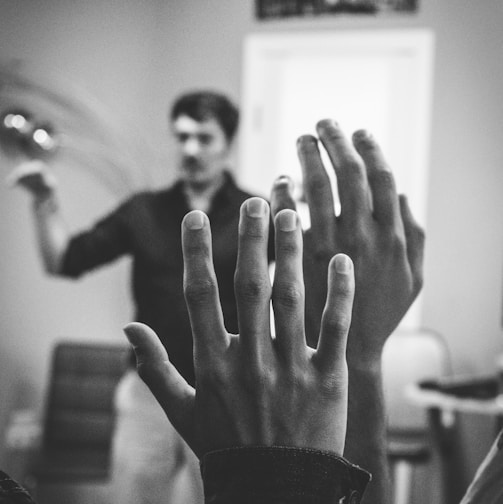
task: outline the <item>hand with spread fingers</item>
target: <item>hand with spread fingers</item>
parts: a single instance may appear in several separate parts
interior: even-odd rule
[[[124,330],[136,353],[138,372],[163,408],[172,423],[200,458],[207,502],[251,502],[331,503],[350,498],[358,503],[369,478],[369,474],[342,458],[346,434],[347,408],[347,378],[346,349],[354,292],[353,264],[348,256],[339,253],[327,263],[328,286],[325,306],[320,317],[320,331],[316,350],[306,344],[304,325],[305,298],[302,265],[302,233],[297,212],[286,208],[275,216],[276,267],[272,287],[270,281],[267,254],[269,205],[261,198],[251,198],[242,205],[239,228],[239,252],[234,280],[239,320],[239,334],[230,334],[225,330],[212,258],[211,231],[208,217],[198,210],[187,214],[182,224],[182,242],[184,261],[184,291],[193,333],[196,388],[189,386],[171,363],[164,347],[150,328],[140,323],[130,323]],[[271,335],[270,306],[273,302],[275,334]]]
[[[311,228],[306,234],[304,256],[306,294],[309,300],[307,317],[314,341],[317,336],[317,316],[321,311],[325,285],[318,280],[325,277],[327,263],[335,253],[347,253],[355,263],[356,290],[353,322],[351,328],[352,337],[348,350],[356,353],[358,359],[372,361],[378,357],[387,338],[399,323],[421,289],[424,234],[412,216],[406,198],[397,194],[393,175],[378,144],[364,129],[354,133],[352,144],[333,120],[322,120],[317,125],[319,140],[327,152],[337,178],[341,211],[338,217],[334,211],[334,200],[328,175],[322,161],[317,138],[307,135],[299,138],[297,148],[303,175],[304,189],[311,216]],[[287,178],[280,178],[272,193],[273,213],[283,208],[293,208],[293,203],[287,187]],[[312,304],[311,294],[319,303]]]
[[[351,259],[344,255],[335,256],[328,266],[328,295],[322,317],[318,349],[312,349],[306,345],[304,330],[304,293],[302,269],[302,234],[297,214],[291,210],[282,210],[275,218],[275,231],[277,262],[273,286],[270,285],[267,255],[269,205],[261,198],[251,198],[242,206],[239,233],[239,251],[235,282],[240,331],[239,335],[228,334],[225,329],[212,262],[211,233],[208,217],[200,211],[189,212],[182,223],[182,239],[184,259],[184,288],[194,339],[194,357],[196,376],[196,390],[189,386],[170,363],[167,353],[152,331],[143,324],[133,323],[126,327],[125,331],[136,352],[138,373],[151,389],[173,424],[199,456],[214,450],[239,446],[289,446],[327,450],[342,455],[346,429],[347,374],[345,358],[346,340],[350,323],[353,294],[353,272]],[[271,297],[273,304],[276,336],[271,338],[270,311]]]
[[[318,320],[326,293],[325,280],[328,261],[336,253],[347,253],[354,261],[355,277],[355,295],[352,321],[347,351],[350,384],[348,430],[345,455],[355,462],[364,465],[373,473],[374,477],[367,493],[368,502],[376,504],[389,502],[389,490],[385,440],[386,436],[385,416],[381,382],[381,354],[387,338],[397,326],[421,289],[424,234],[412,216],[406,198],[397,194],[393,175],[376,141],[365,131],[356,131],[350,143],[337,123],[331,120],[322,120],[317,125],[318,138],[308,135],[299,138],[297,145],[299,159],[302,169],[304,190],[311,216],[311,227],[304,236],[304,274],[306,294],[306,330],[309,343],[316,346],[319,324]],[[273,188],[271,205],[274,213],[294,206],[287,177],[280,177]],[[328,174],[321,158],[319,141],[326,151],[336,176],[341,208],[340,215],[334,212],[334,199]]]

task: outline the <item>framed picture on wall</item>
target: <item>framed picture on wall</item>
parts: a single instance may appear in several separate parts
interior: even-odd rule
[[[256,16],[260,19],[289,17],[292,16],[306,16],[326,14],[348,13],[351,14],[370,14],[393,11],[400,12],[416,12],[419,0],[256,0]]]

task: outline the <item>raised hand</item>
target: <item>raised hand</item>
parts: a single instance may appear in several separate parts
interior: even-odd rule
[[[308,135],[301,137],[297,146],[304,179],[304,188],[311,215],[311,229],[306,233],[304,257],[306,292],[310,301],[308,309],[310,341],[315,343],[317,319],[322,307],[321,300],[325,297],[323,279],[326,274],[326,264],[335,253],[347,253],[355,263],[356,290],[350,341],[348,351],[360,359],[371,361],[379,357],[385,341],[401,320],[421,289],[424,234],[413,218],[405,197],[397,194],[393,176],[377,143],[368,133],[362,130],[354,134],[352,143],[348,141],[341,129],[333,120],[323,120],[316,125],[319,138],[329,157],[337,178],[341,211],[336,217],[329,178],[321,158],[317,138]],[[273,188],[272,199],[273,211],[292,206],[282,180]]]
[[[20,164],[11,172],[7,178],[7,183],[11,186],[19,186],[27,190],[37,199],[42,199],[51,197],[56,189],[57,183],[56,178],[49,169],[46,163],[40,160],[31,160]]]
[[[319,344],[315,350],[307,346],[304,331],[304,295],[302,265],[302,234],[296,212],[283,209],[275,218],[276,256],[277,264],[272,288],[269,281],[267,254],[269,211],[267,203],[259,198],[251,198],[242,205],[239,232],[239,251],[235,282],[240,331],[239,335],[230,334],[225,330],[218,294],[218,288],[212,263],[210,222],[202,212],[194,211],[186,216],[181,227],[185,267],[184,274],[184,289],[193,332],[196,390],[189,386],[171,364],[164,348],[151,330],[142,324],[134,323],[127,326],[125,331],[136,352],[138,372],[154,394],[173,424],[199,456],[217,449],[244,446],[282,446],[314,448],[342,454],[346,432],[347,372],[345,357],[346,340],[350,323],[354,284],[352,263],[348,256],[339,255],[328,262],[328,293],[320,321]],[[270,304],[272,298],[276,337],[272,339],[270,331]]]
[[[421,289],[424,234],[412,216],[405,197],[397,194],[393,176],[377,143],[368,133],[362,130],[355,133],[351,143],[333,120],[322,120],[317,125],[318,139],[309,135],[300,137],[297,144],[298,154],[302,168],[304,189],[311,216],[311,227],[304,237],[304,274],[306,293],[306,329],[309,343],[316,347],[319,327],[319,319],[326,293],[326,268],[329,260],[336,253],[346,253],[354,260],[355,276],[355,295],[352,320],[347,351],[349,374],[349,412],[345,455],[351,460],[368,468],[374,476],[366,495],[367,501],[376,504],[389,502],[390,493],[386,451],[386,433],[385,410],[381,380],[381,354],[386,340],[399,323]],[[294,206],[287,178],[281,177],[274,185],[271,198],[273,213]],[[334,209],[334,197],[327,172],[320,155],[319,140],[327,152],[337,180],[341,212],[336,216]]]

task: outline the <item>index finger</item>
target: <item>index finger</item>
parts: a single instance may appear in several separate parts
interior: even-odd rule
[[[338,254],[330,261],[328,273],[328,290],[326,302],[321,321],[320,337],[315,357],[316,362],[322,371],[331,374],[336,374],[342,369],[341,363],[345,362],[347,339],[350,327],[355,285],[353,264],[350,258],[344,254]]]
[[[336,218],[334,210],[334,201],[330,181],[322,160],[318,146],[317,139],[310,135],[304,135],[299,138],[297,144],[298,155],[302,170],[304,188],[311,218],[311,228],[314,240],[326,243],[330,249],[334,245],[330,242],[334,239],[334,232],[336,224]]]

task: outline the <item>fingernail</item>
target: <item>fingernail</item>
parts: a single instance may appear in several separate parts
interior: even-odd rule
[[[123,326],[123,331],[131,345],[134,345],[135,341],[135,333],[133,327],[132,329],[132,324],[127,324],[124,328]]]
[[[295,211],[286,209],[282,211],[278,214],[276,222],[277,222],[278,228],[282,231],[287,231],[287,232],[295,230],[297,226],[297,215]]]
[[[299,137],[298,136],[297,143],[299,145],[317,145],[318,141],[318,139],[312,135],[303,135]]]
[[[354,133],[354,138],[357,140],[372,140],[373,138],[372,134],[369,131],[365,130],[359,130]]]
[[[290,177],[289,177],[285,175],[280,175],[282,176],[277,177],[274,183],[276,186],[281,185],[289,185],[291,181]]]
[[[338,123],[335,120],[331,119],[324,119],[318,122],[318,127],[323,128],[336,128],[338,127]]]
[[[247,201],[246,206],[247,216],[256,218],[263,217],[266,213],[267,205],[265,201],[260,198],[252,198]]]
[[[195,230],[202,229],[204,226],[204,213],[200,211],[193,211],[186,215],[185,220],[185,225],[188,229]]]
[[[338,254],[335,258],[335,266],[337,273],[343,274],[347,274],[350,273],[352,265],[350,260],[349,257],[343,254]]]
[[[291,192],[294,188],[294,184],[292,179],[290,177],[286,176],[281,176],[276,179],[274,183],[274,187],[277,189],[285,189]]]

